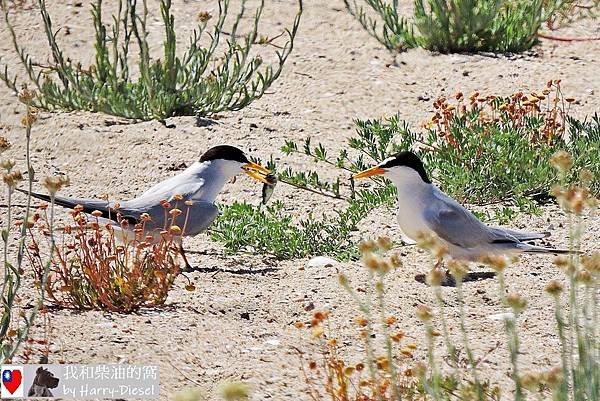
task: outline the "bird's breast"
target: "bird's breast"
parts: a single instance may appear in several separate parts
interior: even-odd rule
[[[425,205],[420,203],[418,199],[407,197],[409,198],[399,199],[398,204],[397,220],[402,231],[405,235],[414,241],[417,241],[420,233],[431,231],[428,226],[427,226],[423,217],[423,212],[425,209]]]

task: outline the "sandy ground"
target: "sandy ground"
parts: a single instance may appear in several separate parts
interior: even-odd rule
[[[342,1],[308,0],[295,48],[280,79],[269,89],[268,94],[241,112],[223,114],[213,125],[201,126],[194,117],[171,118],[168,129],[158,122],[108,125],[115,117],[86,113],[44,113],[33,134],[33,162],[39,178],[55,172],[67,173],[73,182],[64,195],[97,196],[107,191],[112,198],[129,198],[172,173],[171,167],[195,161],[206,148],[221,142],[234,144],[264,159],[273,153],[283,166],[308,167],[306,158],[284,157],[279,150],[285,139],[300,140],[309,136],[335,151],[345,146],[345,139],[353,133],[353,118],[374,118],[398,112],[411,126],[418,127],[430,114],[434,97],[459,91],[506,95],[518,90],[540,90],[548,79],[562,79],[565,93],[578,99],[572,114],[581,118],[600,110],[600,42],[544,42],[523,56],[493,57],[478,55],[438,55],[414,49],[393,57],[361,28],[345,10]],[[277,261],[261,256],[223,256],[222,246],[203,235],[187,240],[188,247],[199,252],[191,256],[199,271],[188,275],[198,286],[195,292],[184,291],[185,279],[178,280],[164,309],[129,315],[59,310],[51,311],[53,352],[49,362],[88,363],[112,362],[153,363],[161,365],[162,399],[195,382],[213,399],[216,386],[224,380],[244,380],[252,385],[253,399],[307,399],[293,346],[303,348],[308,343],[292,323],[309,319],[311,307],[333,309],[340,336],[346,338],[350,359],[360,355],[360,342],[351,336],[357,309],[336,280],[338,270],[348,275],[354,287],[364,287],[366,274],[359,263],[340,263],[334,267],[304,268],[307,260]],[[542,291],[549,279],[562,277],[548,257],[526,256],[508,271],[508,288],[526,296],[531,303],[520,322],[523,345],[522,366],[540,370],[557,362],[557,340],[552,323],[552,304]],[[410,338],[422,344],[422,327],[413,314],[415,305],[433,302],[432,293],[413,276],[428,269],[428,255],[412,247],[398,249],[405,257],[405,266],[389,279],[389,306]],[[465,287],[469,334],[480,356],[505,338],[501,322],[488,317],[502,312],[494,280],[470,283]],[[56,27],[69,26],[69,36],[62,30],[58,37],[68,55],[90,62],[93,33],[86,7],[75,7],[76,2],[48,2]],[[26,49],[43,61],[48,53],[36,10],[18,10],[15,26]],[[566,217],[555,207],[546,207],[542,216],[522,217],[513,227],[554,231],[548,242],[559,247],[566,246]],[[335,203],[280,185],[274,197],[285,200],[294,216],[303,216],[315,206],[336,207]],[[361,227],[364,237],[382,234],[398,238],[393,210],[383,209],[374,212]],[[265,32],[275,32],[291,21],[295,12],[292,0],[283,0],[267,5]],[[492,382],[509,383],[507,353],[502,345],[490,353],[482,365]],[[259,203],[260,187],[245,177],[225,188],[219,201],[230,202],[232,197]],[[23,110],[3,85],[0,89],[0,116],[3,124],[16,127]],[[212,2],[177,1],[173,7],[183,33],[191,29],[193,20],[187,16],[212,7]],[[565,36],[600,36],[598,21],[584,20],[555,34]],[[23,165],[23,132],[16,128],[3,131],[16,146],[8,154]],[[0,26],[0,49],[4,63],[16,64],[5,25]],[[585,243],[590,250],[599,250],[600,222],[591,220]],[[445,289],[452,329],[457,329],[457,308],[453,289]],[[149,25],[158,49],[161,24],[154,17]]]

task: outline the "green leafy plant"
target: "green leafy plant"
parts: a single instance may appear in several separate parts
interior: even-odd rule
[[[54,64],[41,66],[20,46],[9,16],[9,8],[4,0],[2,4],[5,21],[11,34],[14,47],[31,83],[36,87],[39,93],[34,102],[35,106],[46,109],[85,110],[142,120],[159,119],[180,115],[207,115],[229,110],[239,110],[264,94],[266,90],[279,76],[286,60],[292,50],[302,11],[302,0],[298,1],[299,9],[291,28],[282,33],[288,39],[282,47],[274,43],[278,37],[271,38],[260,36],[258,31],[265,0],[258,5],[249,34],[239,34],[239,26],[246,11],[246,0],[242,1],[239,12],[234,17],[226,44],[220,47],[229,11],[229,0],[219,0],[219,11],[212,31],[207,24],[213,17],[204,11],[198,15],[199,24],[189,39],[189,44],[182,56],[177,56],[175,23],[170,0],[160,0],[160,13],[165,29],[162,59],[153,59],[150,53],[146,23],[149,11],[145,0],[139,4],[134,0],[120,0],[111,26],[105,24],[102,18],[102,0],[96,0],[91,9],[95,31],[95,62],[87,68],[65,56],[57,41],[57,33],[54,29],[44,0],[37,0]],[[271,45],[277,48],[275,55],[277,60],[274,65],[266,64],[260,54],[254,54],[255,45]],[[0,77],[12,90],[17,91],[18,84],[17,77],[12,77],[5,65]],[[139,77],[132,76],[131,51],[137,47]],[[208,36],[208,45],[203,45],[203,38]],[[219,54],[221,47],[225,47],[224,52]]]
[[[565,150],[574,155],[575,168],[589,168],[595,176],[590,186],[593,193],[600,192],[600,119],[596,114],[589,120],[579,121],[568,116],[570,105],[577,100],[563,94],[558,80],[550,81],[541,92],[529,94],[518,92],[506,99],[474,92],[467,99],[461,92],[454,95],[454,103],[444,97],[434,100],[435,113],[426,125],[424,132],[413,131],[398,115],[385,119],[356,121],[357,135],[347,141],[353,156],[345,149],[333,157],[319,144],[313,146],[308,138],[302,146],[288,141],[283,148],[283,152],[303,154],[338,169],[342,173],[360,171],[398,151],[410,149],[417,152],[441,188],[452,196],[466,203],[483,205],[501,203],[512,204],[523,210],[533,211],[531,201],[545,202],[551,199],[549,191],[557,175],[546,161],[557,150]],[[384,180],[375,180],[376,188],[392,186]],[[357,190],[352,186],[347,198],[352,199]],[[503,214],[509,216],[511,211],[501,210]],[[303,185],[310,186],[311,181],[304,181]],[[395,195],[391,188],[387,193]]]
[[[355,1],[345,0],[346,7],[357,19],[366,30],[387,48],[395,51],[418,46],[443,53],[488,51],[499,52],[518,52],[528,49],[536,43],[538,29],[562,6],[562,1],[527,0],[511,1],[489,0],[414,0],[414,23],[411,23],[399,13],[399,2],[395,0],[391,3],[380,0],[365,0],[368,12]]]
[[[212,239],[223,243],[229,252],[244,252],[268,254],[281,259],[291,259],[317,255],[330,255],[342,260],[352,259],[358,256],[355,234],[357,225],[379,201],[378,194],[366,194],[358,200],[352,201],[345,209],[328,214],[324,213],[320,216],[310,215],[298,221],[285,212],[284,204],[279,201],[267,206],[258,207],[245,203],[235,203],[224,208],[223,213],[211,229]]]

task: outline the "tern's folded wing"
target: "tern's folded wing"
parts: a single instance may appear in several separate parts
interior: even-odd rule
[[[450,243],[463,248],[473,248],[493,241],[498,238],[515,240],[516,239],[507,233],[497,233],[489,228],[479,220],[469,211],[452,199],[442,194],[436,194],[435,200],[425,209],[424,218],[428,227],[442,239]]]

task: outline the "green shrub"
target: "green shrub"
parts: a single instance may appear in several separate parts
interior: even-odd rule
[[[379,0],[364,0],[370,10],[366,11],[354,1],[345,0],[347,9],[354,15],[364,28],[390,50],[399,50],[418,46],[443,53],[488,51],[495,52],[518,52],[528,49],[536,43],[538,31],[543,23],[548,20],[563,2],[559,0],[518,0],[514,1],[490,0],[414,0],[414,20],[413,24],[399,14],[398,1],[394,0],[392,4]],[[383,28],[378,28],[378,21]]]
[[[263,95],[265,91],[279,76],[286,60],[292,50],[302,11],[302,0],[298,2],[299,10],[290,30],[284,32],[288,39],[283,46],[274,45],[275,38],[260,37],[258,31],[265,0],[257,7],[249,33],[242,35],[238,32],[238,27],[246,11],[246,0],[242,1],[240,10],[234,18],[226,44],[219,46],[229,12],[229,0],[219,0],[219,10],[212,32],[207,25],[212,16],[204,11],[198,16],[199,24],[189,38],[189,44],[183,56],[177,56],[175,22],[171,10],[171,0],[160,0],[160,12],[165,28],[162,59],[153,59],[150,54],[146,24],[148,8],[144,0],[140,6],[136,0],[119,0],[117,14],[112,17],[113,25],[108,27],[102,19],[102,0],[97,0],[92,6],[92,14],[95,31],[95,62],[87,68],[65,56],[56,40],[56,34],[44,0],[38,0],[43,24],[52,55],[53,64],[48,67],[39,67],[20,45],[10,21],[8,8],[4,0],[2,4],[5,20],[12,36],[14,47],[31,81],[40,93],[33,105],[46,109],[86,110],[142,120],[159,119],[180,115],[206,115],[228,110],[239,110]],[[266,65],[261,56],[250,54],[256,44],[277,46],[275,65]],[[139,53],[139,77],[133,78],[130,52],[136,47]],[[12,90],[17,91],[18,83],[5,67],[0,77]],[[209,39],[206,47],[201,43],[206,35]],[[224,46],[224,53],[219,53]]]

